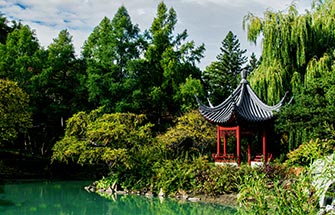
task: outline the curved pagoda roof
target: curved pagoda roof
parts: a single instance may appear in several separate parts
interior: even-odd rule
[[[279,103],[273,106],[269,106],[261,101],[252,89],[246,79],[246,71],[241,71],[242,79],[237,87],[229,97],[220,104],[216,106],[212,106],[209,101],[209,107],[200,102],[198,98],[196,98],[199,105],[199,110],[203,117],[212,123],[224,125],[231,124],[235,124],[242,121],[247,122],[264,122],[269,120],[274,117],[273,111],[279,111],[279,110],[283,103],[286,96],[286,94]]]

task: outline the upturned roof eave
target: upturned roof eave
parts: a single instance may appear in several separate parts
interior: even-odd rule
[[[199,110],[206,120],[213,123],[218,124],[225,124],[240,121],[260,123],[268,121],[274,118],[273,112],[278,111],[283,104],[285,98],[287,94],[283,97],[279,103],[273,106],[270,106],[261,101],[256,94],[252,89],[246,79],[242,77],[241,82],[231,95],[220,104],[216,106],[209,107],[200,102],[198,98],[197,99],[199,106]]]

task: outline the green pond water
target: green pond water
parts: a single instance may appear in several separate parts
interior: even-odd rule
[[[92,183],[87,181],[69,181],[39,182],[35,181],[33,182],[26,182],[8,183],[0,186],[0,214],[3,215],[164,215],[202,215],[231,214],[235,214],[235,209],[216,204],[202,203],[179,202],[171,199],[147,198],[142,196],[130,195],[121,195],[117,196],[113,199],[102,198],[96,194],[86,192],[83,187]]]

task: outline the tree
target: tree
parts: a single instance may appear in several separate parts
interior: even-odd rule
[[[52,160],[68,163],[70,160],[83,165],[86,164],[107,164],[112,168],[130,168],[132,160],[131,153],[138,153],[139,149],[152,141],[152,137],[151,130],[152,124],[147,123],[145,115],[128,114],[124,113],[103,114],[101,108],[89,112],[88,114],[82,111],[75,114],[69,119],[67,124],[64,138],[57,142],[54,146]],[[136,150],[132,151],[135,147]]]
[[[128,69],[129,62],[138,58],[141,52],[141,47],[143,42],[139,34],[139,29],[137,25],[133,25],[130,17],[125,7],[121,5],[111,22],[106,16],[93,31],[84,45],[83,52],[83,56],[86,62],[88,75],[87,86],[89,94],[89,100],[94,103],[95,106],[102,106],[104,105],[107,111],[127,112],[136,109],[137,104],[134,104],[131,98],[135,82]]]
[[[67,30],[62,30],[59,34],[48,47],[47,52],[47,59],[41,72],[35,79],[39,89],[37,89],[40,93],[44,104],[40,105],[46,105],[43,109],[44,114],[54,114],[58,116],[58,118],[68,118],[76,112],[84,109],[87,104],[87,99],[83,98],[85,93],[81,82],[85,80],[84,68],[80,68],[81,64],[80,60],[77,60],[75,56],[74,46],[72,42],[72,37]]]
[[[252,74],[252,72],[256,70],[261,62],[261,59],[258,60],[255,54],[253,52],[250,57],[249,62],[247,66],[245,68],[247,71],[248,75]]]
[[[17,138],[20,133],[26,133],[28,128],[32,127],[31,118],[31,114],[28,107],[29,99],[28,95],[20,88],[19,88],[17,83],[11,81],[5,80],[0,79],[0,141],[0,146],[7,144],[13,144]]]
[[[170,152],[171,158],[174,159],[182,154],[189,153],[189,155],[194,154],[198,156],[201,155],[206,155],[214,147],[216,135],[215,134],[216,130],[214,125],[204,120],[202,116],[199,111],[193,110],[180,117],[177,117],[175,126],[171,127],[163,134],[158,136],[157,139],[165,144],[168,148]]]
[[[179,34],[174,35],[174,29],[177,22],[177,15],[173,8],[168,9],[162,1],[157,8],[157,14],[153,21],[151,26],[147,33],[148,46],[144,54],[144,58],[139,60],[133,64],[133,69],[137,82],[137,88],[135,92],[134,98],[141,106],[141,110],[148,114],[150,118],[154,120],[158,125],[165,120],[170,118],[180,111],[182,103],[185,102],[185,97],[180,93],[181,87],[185,86],[186,79],[190,79],[200,80],[201,73],[196,64],[203,57],[204,45],[196,47],[193,41],[189,42],[185,42],[188,35],[186,30]],[[189,83],[197,83],[191,81]]]
[[[30,95],[34,93],[31,84],[31,80],[33,76],[41,71],[43,59],[43,52],[40,48],[38,41],[33,32],[28,26],[20,26],[12,32],[8,34],[7,39],[5,44],[0,44],[0,55],[2,56],[0,59],[0,78],[4,79],[8,79],[17,82],[19,87],[21,88]]]
[[[34,129],[31,129],[31,144],[34,145],[34,150],[37,151],[43,155],[50,151],[54,143],[63,135],[64,129],[65,121],[76,112],[87,108],[87,94],[83,86],[85,79],[85,71],[81,66],[81,62],[75,58],[75,54],[74,47],[72,43],[72,37],[67,30],[62,30],[59,34],[48,47],[42,71],[34,76],[31,81],[34,91],[33,97],[32,95],[34,112]]]
[[[34,121],[36,114],[42,110],[38,108],[37,103],[38,91],[33,81],[43,68],[42,62],[45,62],[45,51],[41,49],[33,31],[28,26],[19,24],[12,32],[10,32],[7,36],[5,44],[0,44],[0,55],[2,56],[0,59],[0,78],[16,82],[18,86],[26,93],[29,95],[29,108],[32,112],[34,128],[38,127],[37,126]],[[32,145],[30,137],[31,129],[28,134],[23,141],[30,150]],[[41,129],[41,136],[33,138],[39,140],[44,135]]]
[[[220,47],[221,53],[217,55],[217,61],[212,62],[206,69],[203,74],[203,78],[207,88],[206,90],[209,92],[210,99],[214,104],[218,104],[228,97],[238,85],[240,72],[242,71],[244,65],[247,61],[247,57],[244,55],[247,50],[241,50],[239,41],[236,36],[230,30],[222,42],[222,47]]]
[[[287,150],[294,149],[302,143],[307,142],[312,138],[327,138],[327,134],[324,125],[328,123],[331,127],[334,121],[333,94],[333,70],[335,42],[335,36],[333,32],[335,25],[333,21],[335,10],[335,1],[315,1],[312,6],[311,10],[303,14],[299,14],[294,4],[289,7],[288,11],[273,12],[268,10],[264,14],[264,19],[248,13],[244,20],[244,25],[248,30],[248,36],[249,40],[254,41],[262,34],[263,38],[262,62],[258,68],[253,74],[250,81],[257,93],[265,100],[269,103],[277,103],[287,90],[294,95],[294,100],[292,104],[286,108],[282,110],[279,116],[277,128],[283,135],[282,141]]]
[[[22,27],[22,24],[20,22],[12,21],[10,26],[9,21],[0,11],[0,42],[1,44],[5,44],[7,39],[8,34],[15,30],[16,29],[18,29]]]
[[[4,44],[6,41],[7,36],[10,31],[11,33],[11,28],[12,27],[8,26],[8,22],[7,18],[0,13],[0,43]]]
[[[262,43],[263,47],[262,54],[262,62],[250,81],[258,95],[269,103],[277,103],[287,90],[294,94],[299,93],[302,85],[303,87],[306,77],[306,70],[308,65],[311,60],[323,57],[324,53],[330,52],[334,49],[335,45],[333,30],[335,26],[333,21],[334,1],[322,1],[314,3],[311,10],[303,14],[299,14],[294,4],[289,7],[288,11],[283,11],[275,12],[268,10],[264,13],[264,18],[258,17],[252,14],[248,14],[244,19],[244,28],[247,28],[249,40],[255,42],[260,35],[263,35]]]
[[[303,143],[307,143],[312,139],[319,139],[324,140],[333,138],[335,136],[326,128],[334,126],[335,116],[335,108],[334,104],[335,100],[335,70],[333,66],[335,59],[335,52],[332,56],[326,55],[319,60],[315,60],[310,63],[307,70],[307,73],[313,73],[313,77],[305,81],[305,87],[301,89],[301,93],[295,96],[293,103],[284,108],[278,116],[276,126],[278,131],[284,134],[285,139],[287,139],[287,150],[293,150]]]

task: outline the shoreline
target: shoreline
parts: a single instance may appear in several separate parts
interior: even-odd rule
[[[203,194],[182,194],[179,192],[173,195],[174,194],[170,195],[167,196],[162,193],[158,194],[150,192],[150,191],[146,192],[132,191],[118,190],[116,189],[117,185],[113,186],[111,186],[115,188],[108,187],[107,189],[97,188],[96,187],[94,183],[92,184],[84,187],[85,190],[90,193],[95,193],[103,197],[107,198],[111,197],[115,195],[138,195],[149,198],[153,198],[156,197],[164,199],[173,199],[178,201],[189,202],[197,202],[208,203],[219,204],[225,206],[232,207],[236,207],[237,205],[237,193],[225,194],[223,194],[215,196],[210,196]]]

